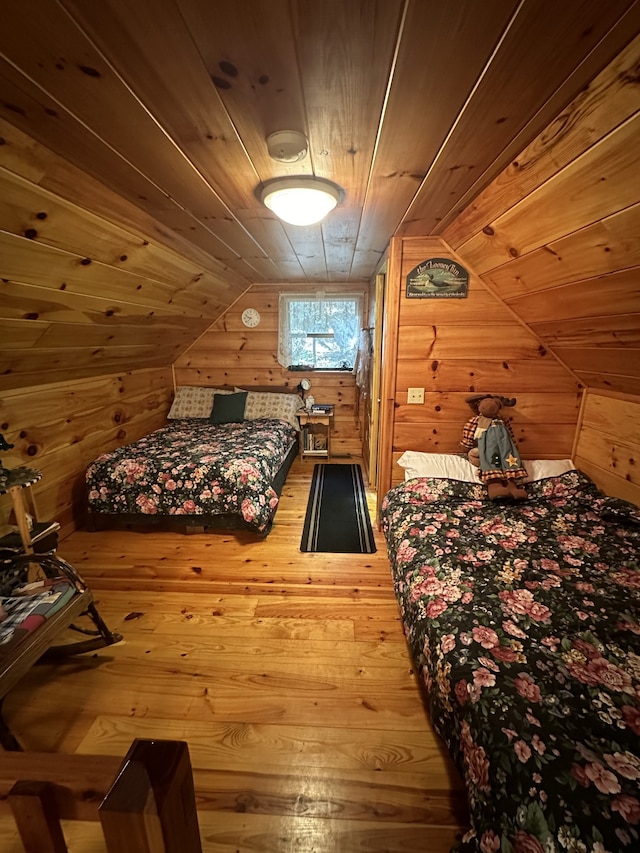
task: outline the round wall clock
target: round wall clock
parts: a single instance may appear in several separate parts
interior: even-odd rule
[[[256,327],[260,322],[260,314],[256,309],[252,308],[246,308],[242,313],[241,318],[244,325],[250,328]]]

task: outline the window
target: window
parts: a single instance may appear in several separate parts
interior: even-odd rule
[[[361,327],[362,294],[281,294],[279,309],[279,342],[278,361],[287,368],[301,366],[327,370],[354,369],[359,335]]]

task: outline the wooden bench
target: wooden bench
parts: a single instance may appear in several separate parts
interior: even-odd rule
[[[6,750],[17,750],[21,748],[2,716],[2,704],[7,694],[39,659],[61,658],[95,650],[120,641],[122,636],[110,631],[102,619],[96,607],[90,590],[74,568],[64,560],[52,554],[17,554],[5,552],[4,559],[0,556],[0,587],[2,599],[9,602],[8,621],[0,622],[0,629],[12,636],[0,646],[0,746]],[[12,618],[11,605],[18,600],[12,594],[13,590],[25,582],[34,565],[49,579],[58,579],[54,591],[63,597],[64,603],[58,607],[52,601],[51,616],[46,615],[46,588],[41,589],[43,605],[35,627],[30,628],[34,621],[22,618],[22,612]],[[56,645],[62,633],[72,626],[86,635],[87,639]],[[92,624],[91,629],[78,628],[74,622],[82,616],[87,616]]]

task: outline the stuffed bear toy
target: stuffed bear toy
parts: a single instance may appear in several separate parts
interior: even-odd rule
[[[469,461],[479,469],[479,477],[486,486],[488,495],[491,500],[526,499],[528,494],[519,482],[529,475],[522,464],[511,426],[499,414],[504,407],[513,407],[516,402],[515,398],[507,398],[497,395],[484,394],[471,397],[466,400],[475,415],[464,425],[461,446],[466,450]]]

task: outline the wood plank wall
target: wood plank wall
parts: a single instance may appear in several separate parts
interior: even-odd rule
[[[638,458],[637,420],[640,409],[640,119],[640,37],[636,38],[503,172],[443,233],[444,237],[545,343],[589,389],[577,444],[577,461],[606,491],[638,501],[638,479],[633,460]]]
[[[640,506],[640,399],[632,397],[626,398],[591,390],[586,394],[574,456],[577,467],[586,473],[608,494],[628,500]]]
[[[166,367],[247,287],[248,283],[85,173],[0,118],[0,391],[145,367]]]
[[[553,357],[530,331],[493,294],[472,270],[467,299],[406,299],[405,292],[406,275],[419,263],[431,257],[449,258],[465,264],[440,238],[396,238],[392,239],[387,285],[383,371],[380,493],[401,480],[404,472],[395,463],[404,450],[450,453],[460,452],[461,429],[472,414],[464,399],[476,391],[517,397],[517,407],[509,413],[523,458],[569,458],[579,413],[580,386],[573,375]],[[407,404],[408,387],[425,387],[424,405]]]
[[[38,520],[57,520],[61,525],[61,539],[83,524],[85,519],[84,472],[87,464],[101,453],[130,442],[164,425],[172,394],[171,368],[136,371],[37,386],[3,392],[0,398],[0,430],[15,448],[2,454],[2,462],[8,467],[23,465],[42,471],[43,477],[30,491],[34,496]],[[6,532],[11,505],[7,495],[0,497],[0,535]]]
[[[304,285],[258,285],[253,286],[174,363],[175,385],[218,386],[283,386],[295,388],[304,375],[312,382],[311,393],[317,402],[336,404],[331,438],[332,456],[361,456],[361,439],[359,430],[355,378],[352,374],[340,372],[289,372],[277,362],[279,296],[281,292],[305,292],[309,288]],[[248,307],[256,308],[262,317],[257,328],[249,329],[242,324],[241,313]],[[323,293],[366,292],[366,286],[327,284],[321,287]]]

